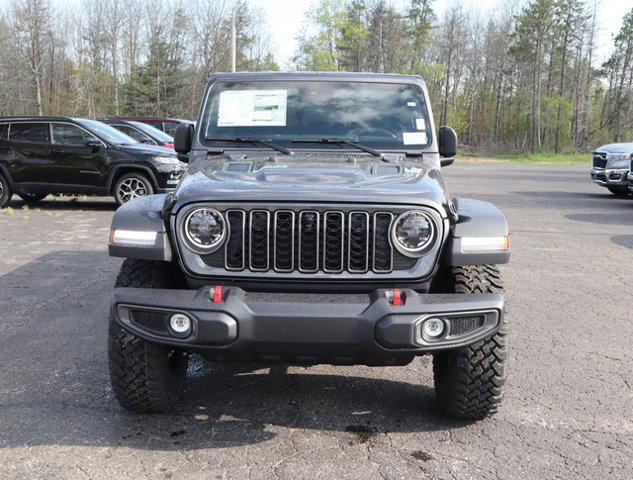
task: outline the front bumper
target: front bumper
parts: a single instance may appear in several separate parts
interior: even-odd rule
[[[252,361],[268,363],[313,364],[321,363],[383,365],[406,364],[415,356],[438,350],[454,348],[471,344],[495,333],[503,322],[504,298],[502,294],[419,294],[412,290],[402,290],[403,306],[393,306],[389,300],[391,291],[377,290],[367,294],[330,294],[254,293],[233,287],[224,289],[221,303],[213,302],[209,287],[196,290],[167,290],[132,288],[116,288],[113,299],[114,320],[124,329],[149,341],[204,353],[206,357],[221,361]],[[429,340],[422,332],[421,323],[428,318],[440,318],[444,323],[444,333],[438,340]],[[175,313],[183,313],[192,320],[191,332],[183,337],[170,330],[169,319]]]
[[[591,169],[591,178],[597,183],[602,186],[623,186],[627,185],[627,174],[629,173],[629,169],[594,168]]]

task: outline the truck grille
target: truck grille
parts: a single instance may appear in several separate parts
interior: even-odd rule
[[[607,154],[605,153],[594,153],[593,156],[593,167],[596,168],[606,168],[607,162]]]
[[[388,211],[327,210],[255,209],[249,211],[242,209],[229,209],[223,212],[229,231],[225,246],[214,253],[201,256],[207,265],[232,271],[248,270],[254,272],[274,271],[278,272],[325,273],[332,274],[345,272],[362,274],[371,271],[375,273],[389,273],[395,270],[406,270],[414,266],[416,260],[404,256],[392,248],[390,237],[391,225],[397,215]]]

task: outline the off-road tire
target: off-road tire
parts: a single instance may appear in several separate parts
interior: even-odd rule
[[[507,347],[508,326],[504,321],[498,333],[469,346],[433,354],[433,363],[436,398],[442,411],[449,416],[461,419],[480,419],[496,412],[503,395],[503,389],[506,379]],[[501,293],[503,289],[502,279],[496,266],[491,265],[454,267],[447,272],[446,285],[450,293]]]
[[[11,199],[12,195],[12,191],[10,186],[8,182],[4,176],[0,172],[0,208],[6,207],[9,203]]]
[[[169,347],[148,342],[124,330],[115,323],[115,313],[112,309],[110,316],[108,342],[109,367],[111,383],[114,394],[121,406],[134,413],[160,413],[172,410],[178,402],[184,387],[188,362],[188,354]],[[169,263],[129,259],[124,261],[115,287],[160,288],[169,288],[173,285],[171,267]]]
[[[48,193],[22,193],[18,194],[21,199],[28,204],[34,204],[42,200],[48,196]]]
[[[613,195],[620,197],[625,197],[629,196],[631,192],[630,191],[627,186],[608,185],[607,188]]]
[[[151,195],[154,194],[154,188],[152,183],[146,175],[136,172],[132,172],[123,175],[116,180],[112,192],[117,205],[120,206],[132,199],[141,196]],[[126,194],[126,192],[132,192],[134,189],[134,193],[130,193]]]

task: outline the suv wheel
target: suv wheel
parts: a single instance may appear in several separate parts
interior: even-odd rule
[[[3,208],[8,205],[10,201],[12,196],[12,192],[9,184],[5,177],[0,173],[0,208]]]
[[[129,173],[121,176],[116,182],[114,188],[114,198],[119,206],[135,198],[148,195],[152,195],[154,191],[152,184],[146,176],[140,173]]]
[[[121,406],[134,413],[157,413],[169,411],[177,404],[184,387],[188,362],[188,353],[165,346],[151,343],[126,332],[116,324],[114,318],[115,313],[111,309],[109,325],[108,348],[110,378],[114,394]],[[127,259],[123,264],[115,286],[120,287],[155,288],[172,288],[175,284],[169,263]]]
[[[46,193],[22,193],[17,195],[28,204],[36,203],[42,200],[48,196],[48,194]]]
[[[625,197],[629,196],[630,192],[627,186],[615,186],[611,185],[606,188],[613,194],[619,197]]]
[[[436,397],[441,409],[449,416],[464,419],[479,419],[496,412],[503,395],[503,389],[506,379],[507,345],[508,328],[505,321],[498,333],[469,346],[433,354],[433,363]],[[497,267],[492,265],[453,267],[448,273],[448,292],[453,293],[499,293],[503,291],[502,281]]]

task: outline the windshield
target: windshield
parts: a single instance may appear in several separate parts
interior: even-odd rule
[[[79,124],[88,129],[103,140],[104,140],[115,145],[130,145],[139,143],[138,141],[132,138],[111,126],[95,120],[79,119],[75,119]]]
[[[419,149],[429,145],[431,139],[427,109],[421,89],[417,85],[401,84],[330,81],[290,81],[278,82],[250,81],[246,82],[225,82],[215,84],[209,92],[202,119],[200,139],[205,145],[227,147],[231,145],[225,141],[211,139],[215,137],[252,137],[271,140],[276,143],[290,145],[292,140],[302,140],[332,138],[350,140],[379,149]],[[331,149],[333,144],[320,144]],[[339,143],[338,148],[346,146]]]
[[[173,143],[174,140],[173,137],[158,129],[150,125],[141,122],[135,121],[130,121],[128,122],[139,130],[154,138],[154,139],[164,143]]]

